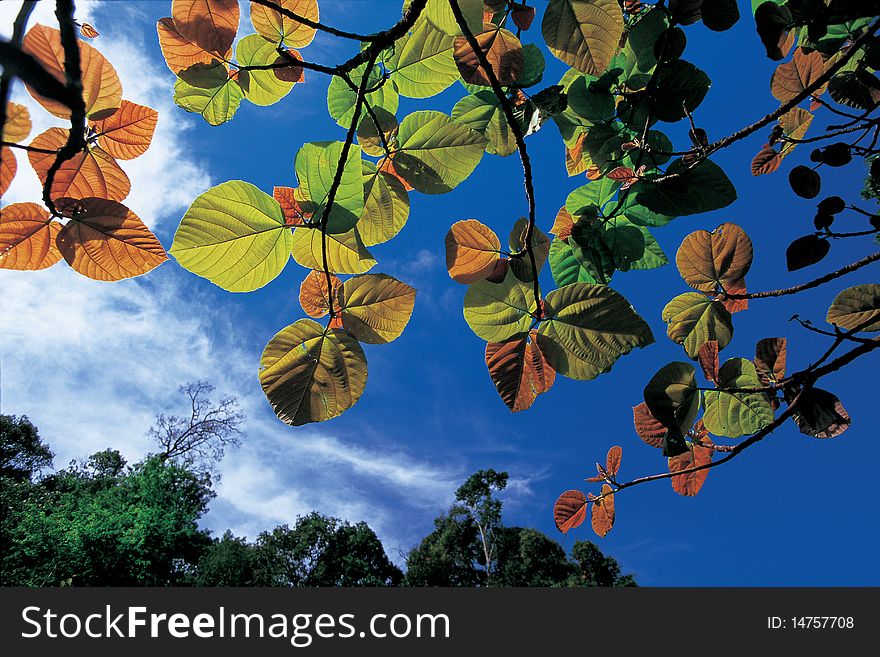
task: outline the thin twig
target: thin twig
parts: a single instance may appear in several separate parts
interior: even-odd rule
[[[24,0],[13,24],[13,33],[8,45],[20,49],[22,44],[28,19],[36,4],[36,0]],[[4,57],[4,69],[0,81],[0,129],[6,124],[6,113],[11,87],[13,72],[9,67]]]

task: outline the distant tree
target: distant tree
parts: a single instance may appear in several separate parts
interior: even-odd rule
[[[0,415],[0,477],[14,481],[32,481],[43,470],[51,467],[54,455],[46,444],[41,441],[37,428],[32,424],[26,416],[17,416]]]
[[[497,532],[497,563],[492,582],[494,586],[558,586],[568,582],[574,571],[574,566],[568,559],[564,549],[555,541],[536,529],[517,527],[501,527]]]
[[[635,579],[632,575],[622,575],[619,564],[614,558],[605,556],[595,544],[589,541],[577,541],[572,548],[572,556],[577,565],[576,571],[569,582],[569,586],[579,586],[628,587],[637,586]]]
[[[203,381],[197,381],[182,386],[179,391],[186,396],[189,402],[188,412],[182,416],[161,414],[157,417],[155,425],[150,427],[147,434],[160,447],[159,458],[173,461],[201,472],[211,472],[215,464],[221,460],[227,448],[239,446],[243,435],[241,427],[246,418],[240,411],[236,396],[225,396],[216,401],[210,399],[215,386]]]
[[[228,529],[221,538],[214,541],[201,557],[191,582],[197,586],[236,587],[243,586],[266,586],[272,584],[263,577],[265,569],[259,569],[259,547],[233,535]]]
[[[434,521],[435,529],[423,539],[406,557],[407,572],[405,582],[406,586],[449,586],[472,587],[478,586],[484,581],[477,565],[480,552],[480,545],[479,533],[470,515],[461,506],[453,506],[448,513],[441,513]]]

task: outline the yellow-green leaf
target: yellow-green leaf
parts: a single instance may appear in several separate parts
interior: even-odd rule
[[[536,312],[535,300],[532,285],[524,283],[515,277],[509,270],[504,279],[497,284],[484,279],[476,282],[469,287],[464,299],[464,318],[477,336],[489,342],[502,342],[519,333],[528,331],[533,321],[532,315]]]
[[[377,263],[364,245],[362,239],[355,228],[345,233],[331,234],[326,235],[327,261],[329,270],[334,273],[351,274],[365,273]],[[297,263],[309,269],[323,270],[323,263],[321,231],[317,229],[298,228],[294,231],[292,247],[292,256]]]
[[[411,316],[415,304],[416,289],[390,276],[383,274],[365,274],[348,279],[343,285],[340,294],[340,302],[343,326],[350,334],[360,341],[371,344],[381,344],[393,341],[402,334]]]
[[[623,16],[618,0],[550,0],[542,22],[542,33],[551,52],[559,59],[580,71],[594,75],[602,74],[618,50],[618,45],[624,30]]]
[[[662,318],[668,324],[667,333],[670,339],[683,346],[690,359],[697,359],[699,350],[702,345],[711,340],[718,341],[718,349],[723,349],[731,340],[733,333],[733,327],[730,313],[720,301],[713,301],[700,293],[693,292],[680,295],[671,300],[663,309]]]

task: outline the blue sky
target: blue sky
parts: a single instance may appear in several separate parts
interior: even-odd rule
[[[685,359],[682,349],[668,340],[659,313],[670,298],[688,290],[673,267],[615,275],[614,285],[648,321],[658,342],[621,359],[611,373],[587,383],[562,379],[527,412],[511,415],[497,396],[483,363],[483,345],[461,317],[465,287],[451,281],[445,271],[442,240],[453,221],[475,217],[506,237],[512,223],[526,212],[519,160],[486,155],[471,179],[443,197],[413,194],[409,223],[393,241],[371,250],[380,263],[373,271],[394,275],[419,289],[415,311],[404,336],[388,346],[366,346],[370,380],[360,403],[335,420],[298,429],[277,422],[259,388],[256,372],[261,348],[281,328],[303,316],[296,299],[304,271],[292,261],[279,277],[256,293],[233,295],[184,271],[173,260],[143,278],[110,285],[85,280],[62,266],[34,274],[2,272],[2,412],[28,414],[58,453],[57,465],[112,445],[136,460],[150,447],[143,435],[155,414],[174,409],[177,385],[202,377],[239,396],[249,417],[247,442],[224,459],[218,496],[205,520],[207,527],[252,536],[313,509],[373,525],[394,559],[431,529],[433,516],[450,503],[454,489],[470,472],[487,467],[509,470],[513,481],[505,497],[505,522],[536,527],[557,538],[551,505],[562,490],[579,487],[612,443],[623,446],[622,479],[665,470],[665,458],[634,436],[630,414],[650,376],[666,362]],[[681,498],[665,481],[636,488],[617,496],[617,526],[604,540],[582,526],[565,540],[593,539],[645,585],[879,585],[876,463],[880,449],[872,419],[870,376],[878,361],[871,355],[820,384],[838,394],[853,418],[853,427],[837,440],[821,441],[802,436],[791,423],[731,463],[712,471],[697,498]],[[170,12],[170,1],[83,3],[80,12],[103,33],[95,43],[119,69],[127,98],[160,109],[160,128],[149,154],[124,165],[135,190],[126,203],[154,229],[167,249],[189,201],[210,186],[229,179],[244,179],[271,193],[272,185],[294,185],[293,158],[302,142],[345,139],[326,111],[327,78],[313,72],[280,104],[263,109],[244,102],[233,121],[216,129],[172,105],[173,76],[161,62],[154,21]],[[750,292],[800,283],[872,252],[871,239],[836,241],[825,263],[791,274],[785,270],[784,249],[793,238],[811,231],[815,203],[794,196],[784,180],[789,168],[808,159],[809,149],[801,146],[775,175],[752,178],[748,164],[767,136],[765,130],[714,157],[738,187],[739,201],[722,211],[678,219],[654,233],[671,259],[685,234],[729,221],[741,225],[754,240],[755,260],[747,281]],[[713,139],[721,137],[776,108],[768,84],[775,65],[764,57],[747,2],[740,2],[743,19],[729,33],[711,33],[700,24],[687,28],[687,58],[709,74],[714,83],[696,118]],[[868,269],[807,293],[774,301],[753,301],[750,310],[735,317],[735,337],[721,357],[752,356],[758,338],[785,335],[789,337],[789,368],[804,368],[828,343],[787,320],[796,312],[821,324],[833,295],[849,285],[876,280]],[[547,232],[567,194],[586,180],[567,177],[559,132],[550,124],[527,141],[535,166],[539,226]],[[321,2],[322,21],[362,31],[378,29],[396,20],[399,2]],[[823,192],[856,199],[865,174],[860,163],[823,174]],[[302,54],[313,61],[340,61],[353,47],[321,34]],[[398,117],[425,107],[449,112],[464,90],[458,84],[428,102],[402,99]],[[39,185],[19,156],[19,177],[3,202],[37,199]],[[543,87],[561,78],[565,66],[548,55]],[[0,5],[0,27],[8,31],[15,2]],[[687,142],[683,128],[659,126],[680,146]],[[862,230],[864,223],[844,213],[839,230]],[[523,41],[541,43],[539,16]],[[52,6],[40,2],[39,18],[48,24]],[[813,129],[836,121],[820,112]],[[41,121],[34,134],[54,123],[43,111]],[[542,287],[554,286],[547,270]]]

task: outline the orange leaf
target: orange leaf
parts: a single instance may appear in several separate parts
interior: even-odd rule
[[[485,359],[490,375],[501,398],[513,413],[529,408],[537,397],[551,388],[555,380],[555,372],[546,360],[536,341],[537,331],[531,331],[528,336],[522,334],[502,343],[488,343],[485,352]]]
[[[719,349],[717,340],[709,340],[700,347],[698,353],[698,361],[706,378],[716,384],[718,375],[719,363]]]
[[[534,7],[514,6],[512,13],[512,18],[515,25],[522,30],[528,30],[530,27],[536,15],[536,10]]]
[[[581,525],[585,519],[587,500],[583,493],[577,490],[568,490],[561,494],[554,505],[554,518],[557,529],[564,533]]]
[[[92,279],[104,281],[114,281],[145,274],[167,260],[167,255],[156,237],[130,209],[114,201],[100,198],[88,198],[79,200],[61,199],[58,203],[59,210],[71,219],[61,230],[57,238],[57,245],[65,259],[76,271]]]
[[[240,14],[238,0],[172,0],[172,16],[175,28],[183,39],[209,52],[224,56],[229,53],[237,32]]]
[[[98,146],[90,146],[86,151],[78,153],[63,163],[56,173],[51,192],[52,199],[65,197],[78,199],[91,197],[106,198],[121,202],[130,192],[130,180],[114,159]],[[31,147],[56,151],[66,143],[69,131],[61,128],[50,128],[32,141]],[[28,157],[41,182],[45,184],[48,172],[56,158],[55,154],[30,151]]]
[[[721,302],[730,313],[736,313],[748,309],[748,299],[741,299],[721,298]],[[747,293],[744,278],[737,281],[729,281],[725,283],[725,291],[729,294],[734,294],[738,295]]]
[[[668,459],[668,465],[670,473],[680,472],[711,463],[714,449],[697,445],[693,445],[691,449],[680,455]],[[674,475],[671,479],[672,487],[679,494],[685,496],[695,496],[700,490],[708,475],[709,469],[705,468],[701,470]]]
[[[785,337],[779,338],[765,338],[757,341],[754,362],[757,372],[762,382],[766,385],[783,379],[785,375],[787,350],[787,341]]]
[[[160,47],[168,67],[176,75],[182,71],[197,64],[210,64],[218,59],[218,55],[209,52],[197,45],[190,42],[181,36],[176,27],[171,17],[161,18],[157,23],[157,29]],[[223,58],[227,59],[231,57],[231,49],[223,54]]]
[[[98,50],[83,41],[77,41],[79,47],[82,76],[83,98],[88,116],[95,118],[119,107],[122,97],[122,87],[116,71]],[[67,80],[64,68],[64,56],[59,30],[38,24],[29,30],[23,41],[22,48],[37,59],[49,73],[63,83]],[[66,119],[70,117],[70,109],[62,103],[40,96],[28,85],[28,92],[50,113],[60,118]]]
[[[28,137],[32,128],[32,124],[29,112],[26,106],[11,101],[7,103],[6,112],[6,121],[3,126],[2,135],[2,140],[8,142],[19,143]]]
[[[662,448],[667,431],[666,427],[652,415],[645,402],[633,407],[634,426],[637,434],[641,440],[650,446],[657,448]]]
[[[279,203],[284,214],[286,226],[296,226],[303,225],[310,214],[304,212],[295,194],[295,188],[287,187],[280,187],[276,186],[273,190],[273,196]]]
[[[300,289],[299,300],[302,308],[310,317],[319,318],[329,314],[329,298],[333,298],[334,311],[339,311],[338,291],[343,282],[336,276],[331,274],[332,293],[328,295],[327,277],[325,272],[312,270],[304,279]]]
[[[106,119],[91,124],[92,129],[96,132],[100,145],[112,157],[123,160],[133,159],[143,154],[149,147],[154,133],[158,118],[158,112],[151,108],[123,100],[119,109]]]
[[[265,6],[250,3],[250,15],[251,21],[256,31],[268,40],[276,44],[282,42],[286,45],[294,47],[305,47],[313,40],[317,30]],[[276,4],[302,17],[315,22],[319,21],[319,9],[317,0],[275,0]]]
[[[815,50],[808,52],[799,46],[790,61],[779,65],[771,78],[771,92],[776,99],[783,103],[787,102],[793,99],[824,73],[824,61],[820,52]],[[812,94],[819,97],[827,88],[827,84],[822,86]]]
[[[583,156],[583,149],[586,133],[581,133],[575,142],[571,147],[565,146],[566,162],[566,168],[569,176],[574,176],[586,171],[588,166],[588,162]]]
[[[592,164],[587,167],[586,172],[586,177],[590,180],[596,180],[602,177],[601,169],[597,165]]]
[[[676,264],[682,277],[692,287],[703,292],[714,292],[719,285],[725,286],[729,282],[742,280],[750,268],[753,257],[753,250],[751,240],[739,226],[731,223],[724,223],[713,231],[697,230],[685,237],[676,255]]]
[[[574,223],[570,213],[563,206],[559,211],[550,232],[560,239],[567,239],[571,234],[573,229]]]
[[[592,516],[592,528],[599,537],[604,537],[612,530],[615,518],[614,497],[613,489],[608,484],[604,484],[602,488],[602,497],[593,499]]]
[[[0,268],[19,270],[37,270],[47,268],[61,259],[61,254],[54,243],[61,226],[59,222],[51,220],[46,210],[34,203],[18,203],[3,207],[0,211]]]
[[[469,219],[454,223],[445,237],[446,255],[446,263],[449,275],[457,282],[470,284],[486,278],[493,270],[498,262],[501,245],[497,236],[491,229],[475,219]]]
[[[392,159],[388,157],[383,158],[378,167],[379,171],[387,173],[393,176],[399,180],[407,191],[412,191],[415,189],[404,178],[397,173],[394,167]]]
[[[606,462],[606,471],[612,477],[616,475],[619,470],[621,464],[622,450],[621,446],[612,446],[607,453]]]
[[[509,86],[515,83],[524,70],[524,63],[522,46],[518,38],[512,33],[492,23],[484,23],[483,31],[475,35],[478,43],[496,77],[502,86]],[[491,84],[481,66],[477,53],[472,49],[464,35],[455,38],[453,56],[462,78],[468,83],[486,86]]]
[[[91,24],[87,23],[82,23],[80,26],[80,33],[82,37],[89,39],[93,39],[99,36],[100,34]]]
[[[751,171],[753,176],[765,175],[774,172],[779,168],[782,159],[779,152],[769,146],[765,146],[753,159],[751,165]]]
[[[272,69],[276,78],[282,81],[296,83],[303,82],[305,78],[303,66],[291,64],[284,66],[278,66],[287,63],[292,59],[302,61],[302,59],[298,51],[292,49],[285,52],[287,56],[280,55],[274,60],[273,64],[280,67]]]
[[[0,147],[0,198],[6,193],[17,172],[17,161],[14,154],[10,148],[6,147]]]

